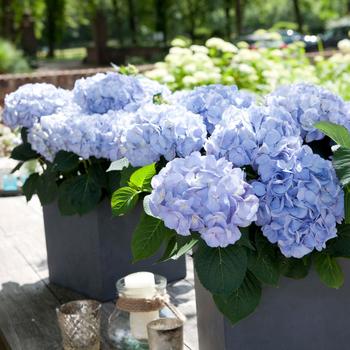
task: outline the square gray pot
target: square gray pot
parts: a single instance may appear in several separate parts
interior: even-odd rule
[[[278,288],[268,287],[263,287],[261,303],[253,314],[233,326],[218,312],[209,292],[203,288],[197,278],[195,282],[198,324],[199,350],[316,350],[348,350],[350,346],[350,262],[345,260],[342,264],[345,277],[345,283],[343,287],[337,290],[325,287],[313,271],[305,279],[297,280],[282,278]]]
[[[186,276],[186,267],[185,256],[178,260],[156,264],[157,257],[132,264],[131,241],[133,232],[139,221],[142,210],[141,206],[137,207],[128,215],[120,217],[112,217],[109,201],[105,199],[94,211],[82,216],[62,216],[59,211],[57,203],[43,206],[49,275],[50,282],[73,290],[94,299],[102,301],[115,299],[116,293],[115,283],[118,279],[124,276],[137,271],[148,271],[165,276],[169,282],[181,279]]]

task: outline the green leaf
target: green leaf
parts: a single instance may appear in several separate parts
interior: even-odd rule
[[[182,236],[175,234],[176,235],[172,236],[168,242],[166,249],[163,255],[159,260],[159,262],[162,262],[167,261],[171,259],[178,259],[189,251],[198,243],[199,239],[198,237],[186,236]]]
[[[133,263],[138,261],[149,257],[156,253],[161,246],[164,240],[169,237],[172,233],[172,231],[164,226],[164,223],[160,220],[151,216],[143,215],[139,224],[134,232],[132,240]]]
[[[16,160],[23,161],[23,162],[29,160],[38,158],[39,156],[33,149],[32,151],[31,145],[28,143],[23,143],[17,146],[13,149],[11,154],[11,158]]]
[[[329,287],[338,289],[343,285],[344,281],[344,276],[340,266],[336,260],[328,254],[321,253],[317,253],[314,257],[315,268],[322,282]]]
[[[120,171],[110,171],[106,173],[107,186],[107,190],[110,195],[120,187]]]
[[[229,319],[232,324],[234,324],[241,320],[245,318],[253,312],[259,304],[261,297],[261,285],[259,281],[255,278],[253,274],[248,271],[243,282],[241,286],[228,296],[218,295],[213,296],[215,303],[220,311]]]
[[[345,222],[346,224],[350,224],[350,185],[346,185],[344,188],[344,206]]]
[[[152,188],[151,187],[151,181],[154,175],[156,174],[155,163],[148,165],[141,168],[137,170],[131,175],[130,179],[130,183],[135,186],[139,189],[143,191],[146,191],[151,192]]]
[[[136,190],[130,187],[123,187],[118,189],[113,193],[111,201],[112,211],[113,215],[118,216],[123,215],[135,207],[139,197],[139,191]]]
[[[200,281],[204,287],[214,294],[224,294],[228,295],[240,286],[243,281],[247,268],[247,255],[244,248],[237,245],[230,245],[225,248],[212,248],[208,246],[201,240],[194,255],[194,263],[197,274]]]
[[[56,155],[54,159],[54,163],[56,166],[58,171],[65,172],[69,172],[75,170],[79,165],[79,156],[71,152],[69,152],[61,150]]]
[[[339,257],[350,258],[350,225],[348,224],[342,223],[344,224],[337,225],[337,237],[328,241],[327,247],[326,251],[333,257]]]
[[[130,177],[138,168],[135,168],[129,165],[128,167],[124,168],[121,172],[120,186],[122,187],[124,186],[128,186],[129,181]]]
[[[338,125],[334,123],[323,121],[322,121],[315,124],[315,127],[329,137],[339,145],[343,147],[350,148],[350,135],[348,131],[344,126]]]
[[[38,173],[34,173],[30,175],[25,182],[22,187],[22,190],[25,196],[27,201],[30,201],[32,197],[36,192],[37,194],[37,190],[39,179],[39,175]]]
[[[240,239],[237,242],[237,244],[247,248],[251,250],[255,250],[255,248],[252,244],[249,237],[249,227],[245,227],[247,228],[240,228],[241,234],[242,234]]]
[[[86,174],[82,175],[65,180],[61,185],[59,189],[59,196],[58,203],[62,214],[67,215],[71,215],[76,213],[81,215],[86,213],[95,208],[100,201],[102,192],[100,186],[90,177]]]
[[[299,279],[305,278],[308,274],[311,266],[311,258],[309,254],[302,259],[301,259],[281,257],[280,260],[280,268],[281,274],[288,278]]]
[[[334,152],[333,161],[333,165],[337,175],[340,181],[344,186],[350,183],[350,149],[349,149],[341,147]]]
[[[58,187],[56,181],[56,174],[48,169],[41,175],[40,176],[37,183],[37,193],[39,198],[42,205],[44,205],[48,204],[52,202],[56,199],[58,192]]]
[[[129,165],[129,160],[128,162],[127,158],[123,158],[116,161],[112,162],[106,171],[108,172],[115,171],[120,171],[124,168],[128,167]]]
[[[263,236],[261,232],[257,232],[255,237],[256,247],[257,247],[256,252],[250,251],[248,257],[248,267],[260,281],[267,284],[276,286],[278,283],[280,274],[279,265],[275,250],[273,245],[267,241],[267,239]]]

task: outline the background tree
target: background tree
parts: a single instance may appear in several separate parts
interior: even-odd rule
[[[45,0],[46,8],[46,30],[45,30],[47,38],[48,50],[48,57],[54,57],[54,51],[57,44],[59,40],[62,36],[62,32],[64,29],[65,0]]]

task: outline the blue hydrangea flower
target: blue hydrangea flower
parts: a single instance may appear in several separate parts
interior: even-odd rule
[[[346,107],[344,101],[336,95],[320,87],[309,84],[295,84],[293,85],[280,87],[273,93],[267,97],[267,105],[281,107],[290,113],[295,122],[296,126],[300,128],[302,137],[306,142],[310,142],[314,140],[319,140],[323,138],[324,134],[314,128],[314,124],[319,121],[329,121],[338,124],[343,125],[350,130],[350,119],[346,112]]]
[[[169,90],[164,86],[156,82],[143,77],[126,76],[115,72],[109,72],[105,74],[101,73],[94,76],[77,80],[74,87],[73,92],[75,101],[81,106],[85,113],[90,114],[96,113],[103,114],[111,110],[115,110],[136,111],[142,104],[152,101],[154,95],[159,94],[167,95],[170,94]]]
[[[287,257],[301,258],[315,249],[321,251],[325,246],[328,240],[337,236],[336,224],[342,221],[344,214],[344,196],[331,162],[313,153],[309,146],[303,146],[290,157],[289,162],[276,162],[273,176],[268,181],[253,182],[254,193],[260,198],[257,224],[262,226],[262,231],[271,243],[277,243],[282,253]]]
[[[217,159],[224,157],[236,166],[252,165],[255,170],[263,157],[265,155],[272,159],[281,159],[286,152],[300,148],[301,144],[301,140],[299,136],[299,130],[293,126],[293,121],[289,113],[274,107],[256,106],[252,106],[244,110],[234,107],[230,107],[224,112],[223,117],[206,143],[205,148],[208,154],[213,154]]]
[[[247,108],[253,103],[253,95],[247,92],[239,91],[237,87],[233,85],[231,86],[226,86],[218,84],[211,85],[198,87],[190,91],[175,93],[172,98],[173,102],[184,106],[193,113],[199,114],[203,117],[209,133],[212,133],[216,125],[221,121],[223,113],[228,107],[233,106],[242,109]]]
[[[56,153],[61,150],[72,152],[86,159],[92,156],[99,158],[105,158],[112,161],[117,160],[123,157],[121,152],[121,136],[124,129],[133,119],[133,115],[126,112],[109,111],[108,113],[102,115],[98,114],[87,115],[81,114],[69,114],[61,112],[54,115],[42,117],[40,122],[36,123],[30,131],[28,136],[28,140],[31,144],[33,149],[45,157],[47,160],[52,161]]]
[[[198,151],[203,147],[206,137],[206,131],[205,126],[201,117],[192,113],[181,106],[148,104],[140,108],[135,114],[136,121],[128,127],[123,135],[122,144],[125,156],[133,166],[143,166],[158,161],[162,155],[168,160],[172,159],[177,155],[181,157],[187,156],[194,151]]]
[[[251,186],[245,180],[245,174],[240,168],[233,168],[233,164],[224,159],[216,160],[214,156],[201,156],[199,152],[194,152],[189,157],[172,159],[152,180],[153,191],[147,198],[152,215],[161,218],[167,227],[175,230],[178,234],[186,236],[192,231],[199,232],[209,247],[225,247],[230,244],[234,244],[241,236],[238,226],[244,227],[248,226],[255,220],[258,207],[258,199],[252,192]]]
[[[11,128],[22,127],[30,128],[40,117],[52,114],[58,111],[68,104],[71,104],[71,92],[56,87],[50,84],[42,83],[39,83],[23,85],[14,92],[6,95],[5,99],[3,117],[3,122]]]

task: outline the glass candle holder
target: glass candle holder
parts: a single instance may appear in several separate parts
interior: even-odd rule
[[[183,350],[183,321],[176,318],[163,318],[165,319],[160,319],[150,322],[147,327],[148,329],[148,334],[149,350]]]
[[[100,350],[100,331],[101,309],[101,304],[93,300],[81,300],[79,301],[74,301],[64,304],[56,309],[58,319],[58,323],[61,331],[63,346],[64,350]]]
[[[136,312],[130,312],[116,308],[109,318],[108,327],[108,334],[111,345],[116,349],[121,350],[142,350],[149,349],[148,344],[147,324],[152,321],[169,315],[169,311],[165,308],[156,311]],[[146,272],[139,272],[125,277],[117,281],[116,285],[119,298],[136,299],[151,299],[155,297],[161,297],[166,295],[166,289],[167,281],[165,277]]]

